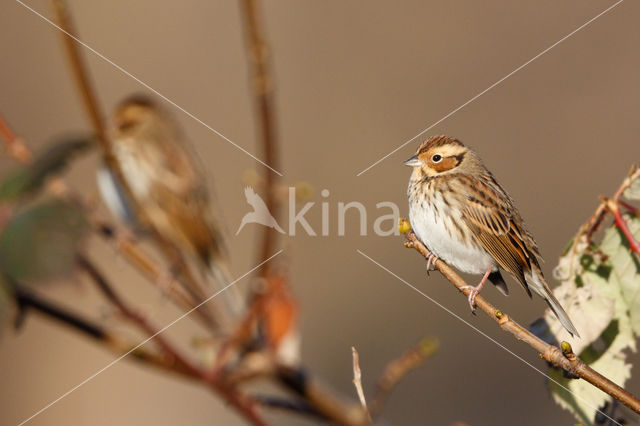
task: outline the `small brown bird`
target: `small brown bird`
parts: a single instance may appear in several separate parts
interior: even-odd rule
[[[403,163],[413,168],[408,189],[411,225],[416,235],[434,255],[463,272],[484,275],[479,285],[475,287],[470,286],[469,303],[473,311],[476,297],[488,278],[504,295],[508,294],[507,286],[500,273],[500,269],[506,270],[518,280],[531,298],[531,289],[544,299],[569,333],[579,337],[577,330],[545,281],[539,264],[540,254],[534,239],[528,231],[512,199],[486,168],[476,153],[463,145],[459,140],[445,136],[434,136],[425,141],[418,149],[416,154]],[[433,258],[428,260],[428,267],[434,262]]]
[[[120,181],[120,176],[108,167],[102,168],[98,174],[99,187],[109,208],[135,230],[144,232],[161,241],[163,246],[173,248],[181,255],[185,254],[187,258],[195,258],[199,264],[210,271],[219,284],[223,286],[229,284],[228,258],[220,220],[211,210],[209,195],[205,183],[205,174],[185,137],[181,133],[177,125],[169,114],[146,97],[134,96],[121,103],[113,113],[113,126],[110,136],[114,158],[130,191],[126,192]],[[231,288],[226,291],[231,311],[237,313],[242,303],[239,295]],[[190,292],[199,303],[206,295],[203,290],[188,288]]]

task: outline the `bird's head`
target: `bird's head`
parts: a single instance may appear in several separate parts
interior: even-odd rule
[[[126,99],[117,106],[114,112],[113,117],[114,130],[116,134],[121,136],[135,132],[143,125],[151,120],[159,114],[158,108],[152,100],[144,96],[136,95]]]
[[[475,159],[475,155],[457,139],[447,136],[442,135],[431,137],[421,144],[415,155],[404,162],[404,164],[413,168],[415,174],[419,176],[424,176],[433,177],[445,174],[463,171]]]

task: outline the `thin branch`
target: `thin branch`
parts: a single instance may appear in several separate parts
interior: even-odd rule
[[[257,402],[266,407],[283,410],[299,414],[310,416],[320,420],[326,421],[328,420],[325,416],[303,400],[292,400],[269,395],[253,395],[253,397]]]
[[[64,0],[51,0],[58,25],[67,33],[60,32],[74,78],[90,121],[95,132],[97,138],[103,149],[105,156],[110,158],[113,156],[109,142],[107,141],[105,127],[103,121],[103,115],[98,104],[97,98],[87,71],[85,61],[78,49],[77,42],[71,37],[77,34],[75,27]]]
[[[148,256],[135,242],[119,233],[112,224],[90,215],[89,220],[95,232],[106,240],[114,243],[115,249],[137,270],[151,283],[162,292],[168,295],[171,300],[180,308],[186,311],[191,309],[196,305],[184,289],[168,270],[163,271],[161,266]],[[196,308],[195,313],[203,326],[210,328],[213,326],[212,320],[208,313]]]
[[[475,300],[476,306],[491,318],[495,320],[502,329],[512,334],[518,339],[526,343],[540,353],[541,357],[555,366],[563,369],[573,375],[581,378],[618,400],[640,415],[640,401],[624,389],[592,369],[575,355],[571,350],[570,345],[564,341],[562,345],[565,353],[558,348],[548,344],[511,319],[508,315],[497,309],[479,294]],[[466,282],[449,266],[441,260],[436,260],[434,267],[452,284],[468,298],[470,290]],[[412,230],[405,233],[406,240],[405,247],[413,248],[426,258],[430,257],[430,252],[420,241]]]
[[[425,360],[436,352],[439,346],[438,340],[434,338],[425,338],[416,346],[406,351],[404,354],[388,363],[383,373],[378,381],[376,394],[370,406],[370,411],[374,417],[377,417],[392,391],[397,385],[408,373],[421,365]]]
[[[148,218],[144,210],[140,208],[129,184],[125,178],[119,162],[114,155],[112,147],[106,133],[101,112],[95,91],[92,86],[88,71],[77,43],[73,37],[78,37],[71,15],[68,11],[65,0],[51,0],[58,25],[63,30],[61,34],[68,60],[84,105],[95,133],[103,152],[103,159],[105,163],[114,174],[132,209],[137,220],[144,225],[148,222]],[[192,289],[201,289],[200,284],[175,248],[158,233],[151,228],[150,230],[157,247],[165,253],[175,252],[175,256],[167,259],[174,262],[180,273],[180,279],[188,284],[185,288]],[[201,312],[201,316],[207,318],[209,327],[214,333],[217,328],[219,313],[211,313],[206,309],[212,305],[197,308]],[[192,294],[197,299],[195,303],[199,303],[207,297],[203,294]]]
[[[127,196],[132,209],[143,224],[147,219],[142,214],[131,189],[124,178],[121,168],[113,153],[112,147],[106,132],[102,113],[83,57],[78,48],[78,44],[73,37],[78,37],[71,15],[68,10],[65,0],[51,0],[57,24],[64,31],[60,32],[71,70],[75,80],[77,88],[99,144],[102,149],[104,162],[116,176],[123,191]]]
[[[169,271],[163,271],[161,266],[144,253],[138,245],[130,239],[121,236],[116,230],[115,226],[103,219],[98,219],[83,197],[72,189],[68,183],[59,177],[56,182],[62,189],[59,193],[68,194],[81,205],[85,208],[90,224],[95,232],[106,240],[115,242],[115,247],[133,267],[139,271],[150,283],[155,285],[159,290],[168,295],[171,300],[180,308],[186,311],[194,307],[195,303],[173,277]],[[24,139],[16,135],[0,113],[0,133],[13,157],[23,164],[31,163],[33,155]],[[201,324],[208,328],[215,328],[209,313],[199,309],[195,312]],[[0,210],[0,227],[3,223],[5,216]]]
[[[102,274],[92,262],[84,256],[79,254],[77,257],[78,266],[89,275],[103,294],[125,317],[151,336],[155,335],[154,340],[162,349],[173,356],[178,364],[194,374],[200,374],[200,369],[178,353],[161,335],[157,335],[157,330],[140,314],[135,310],[129,307],[108,282]]]
[[[264,160],[272,169],[280,170],[275,116],[274,109],[274,84],[273,75],[269,61],[269,48],[265,38],[258,4],[258,0],[241,0],[242,17],[245,30],[245,41],[252,79],[252,86],[255,105],[258,112],[260,123],[260,135],[264,153]],[[278,223],[280,209],[276,197],[276,188],[278,177],[270,168],[264,168],[265,192],[265,202],[268,210]],[[259,262],[269,257],[274,250],[277,232],[270,227],[264,227]],[[266,262],[261,269],[260,274],[266,276],[271,264]]]
[[[640,243],[636,240],[634,236],[630,230],[626,221],[622,216],[619,209],[617,204],[612,201],[608,199],[604,201],[607,209],[614,215],[615,222],[618,227],[622,232],[626,238],[629,244],[630,249],[634,252],[640,257]]]
[[[23,139],[15,135],[15,134],[0,113],[0,136],[5,142],[9,154],[23,164],[30,164],[33,160],[32,152],[27,148]]]
[[[19,284],[15,284],[12,289],[18,308],[17,327],[22,323],[29,310],[33,310],[47,317],[66,325],[92,339],[116,354],[121,355],[130,351],[135,345],[126,341],[111,331],[106,330],[100,325],[50,301]],[[193,379],[197,377],[168,358],[139,348],[131,354],[133,359],[169,372]]]
[[[171,344],[141,315],[135,310],[129,307],[113,288],[103,275],[91,261],[82,255],[77,255],[78,264],[92,279],[106,298],[118,308],[124,316],[154,339],[158,346],[167,354],[173,358],[175,362],[191,374],[198,376],[221,396],[250,422],[255,425],[267,425],[255,409],[256,403],[245,395],[241,394],[223,382],[216,376],[208,375],[207,371],[194,364],[184,356]]]
[[[352,346],[353,368],[354,377],[353,382],[360,402],[369,422],[372,423],[371,415],[369,411],[364,393],[362,386],[361,377],[361,370],[359,364],[359,356],[357,350]]]
[[[329,390],[316,378],[302,368],[294,368],[290,366],[280,365],[277,371],[277,376],[280,382],[286,388],[302,398],[316,410],[332,422],[341,425],[357,426],[370,424],[367,414],[362,409],[360,404],[348,403],[337,397]]]

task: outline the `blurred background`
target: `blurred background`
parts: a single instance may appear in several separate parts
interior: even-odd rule
[[[302,356],[306,365],[342,394],[354,397],[350,346],[359,350],[365,391],[372,389],[385,364],[425,336],[438,336],[441,350],[396,388],[382,415],[392,424],[494,424],[569,425],[575,420],[550,400],[542,375],[355,252],[358,248],[541,370],[547,368],[534,351],[499,330],[488,317],[470,314],[467,302],[438,274],[426,275],[424,258],[402,247],[402,237],[377,237],[371,232],[374,219],[389,210],[375,210],[376,202],[393,201],[407,216],[406,187],[410,171],[402,165],[423,138],[416,140],[357,178],[356,174],[611,5],[612,1],[583,0],[520,2],[491,0],[413,1],[392,4],[378,0],[341,2],[282,0],[261,5],[276,76],[276,107],[285,185],[308,181],[315,190],[315,205],[306,217],[318,232],[321,224],[320,201],[330,202],[330,236],[307,237],[302,230],[281,240],[302,313]],[[596,208],[598,195],[613,193],[633,162],[640,159],[640,97],[639,2],[623,3],[425,134],[449,134],[473,147],[515,199],[546,260],[543,268],[548,278],[564,245]],[[85,2],[69,1],[80,39],[252,153],[260,156],[238,5],[229,1],[135,1]],[[47,146],[52,137],[90,130],[67,68],[56,29],[15,1],[0,4],[0,109],[10,123],[37,151]],[[74,424],[242,424],[208,389],[123,360],[32,420],[33,425]],[[115,356],[54,322],[30,315],[21,331],[6,330],[0,341],[0,423],[17,424],[113,360]],[[233,237],[243,215],[249,210],[243,194],[243,174],[263,166],[169,104],[205,162],[228,226],[234,276],[239,276],[254,266],[259,225],[249,225]],[[86,248],[119,287],[134,295],[157,325],[169,322],[179,313],[103,242],[91,238]],[[108,111],[126,95],[146,89],[108,63],[85,51],[104,110]],[[47,294],[93,316],[109,315],[96,293],[79,279],[48,284]],[[512,279],[509,299],[489,287],[484,295],[524,325],[541,316],[546,305],[538,298],[530,300]],[[75,188],[98,200],[94,173],[99,160],[96,152],[75,163],[68,177]],[[360,236],[357,216],[352,212],[347,222],[347,236],[337,237],[337,203],[360,200],[369,210],[369,236]],[[166,332],[175,340],[191,338],[196,327],[186,318]],[[275,414],[269,417],[277,424],[305,424],[302,418]],[[25,1],[44,16],[52,16],[48,1]],[[640,368],[636,365],[627,389],[640,394]],[[0,170],[7,172],[16,162],[3,155]],[[319,196],[322,188],[331,191],[326,201]]]

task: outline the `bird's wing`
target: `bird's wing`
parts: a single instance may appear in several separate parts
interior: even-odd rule
[[[522,235],[529,235],[518,226],[519,218],[515,209],[508,200],[495,189],[483,184],[467,189],[467,198],[463,212],[463,219],[469,227],[479,243],[491,254],[501,267],[515,276],[530,294],[524,276],[526,271],[530,271],[532,267],[532,262],[537,263],[535,255],[527,245],[526,239]]]
[[[211,212],[210,201],[204,175],[188,141],[183,139],[176,130],[167,126],[163,123],[157,123],[157,125],[142,129],[136,137],[139,148],[139,155],[146,157],[146,161],[138,162],[148,168],[146,171],[150,181],[148,196],[140,200],[149,219],[158,232],[180,247],[190,249],[204,260],[226,253],[225,241],[215,214]]]

